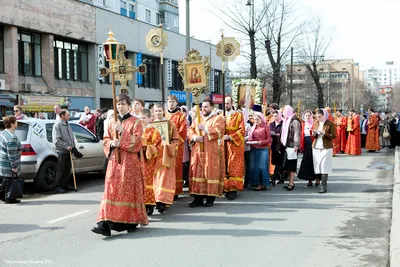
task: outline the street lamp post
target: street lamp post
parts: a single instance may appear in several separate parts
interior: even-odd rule
[[[187,54],[190,50],[190,1],[188,0],[186,0],[186,52]],[[190,109],[192,105],[191,106],[190,97],[190,93],[188,90],[186,93],[186,106]]]

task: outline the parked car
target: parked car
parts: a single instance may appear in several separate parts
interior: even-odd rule
[[[18,120],[18,126],[15,132],[23,147],[21,159],[21,172],[20,177],[27,180],[33,180],[36,187],[45,190],[51,190],[55,188],[56,178],[56,174],[57,154],[54,149],[52,141],[52,131],[55,120],[50,120],[31,119],[27,120]],[[73,160],[75,173],[98,172],[104,173],[107,166],[107,161],[103,149],[103,141],[99,139],[88,130],[82,126],[76,123],[71,123],[71,127],[74,134],[75,143],[78,150],[84,155],[82,158]],[[0,130],[4,130],[4,125],[2,121],[0,123]]]

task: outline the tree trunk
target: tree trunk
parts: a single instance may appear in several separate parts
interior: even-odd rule
[[[311,66],[308,64],[306,64],[306,68],[307,68],[316,86],[317,91],[317,95],[318,107],[323,108],[324,106],[324,96],[323,89],[321,84],[316,62],[314,61]]]
[[[265,48],[266,48],[270,63],[273,70],[273,74],[272,78],[273,82],[272,81],[273,93],[273,103],[275,103],[279,104],[280,102],[281,92],[282,78],[281,73],[280,54],[280,49],[278,49],[277,61],[273,58],[270,40],[266,40],[265,43]]]
[[[250,50],[251,48],[250,54],[251,58],[250,65],[250,69],[251,79],[255,79],[257,78],[257,74],[256,55],[256,51],[255,36],[255,32],[254,30],[250,30],[249,32],[250,42]]]

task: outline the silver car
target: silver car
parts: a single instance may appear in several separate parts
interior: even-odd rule
[[[20,177],[26,180],[33,180],[36,187],[45,190],[51,190],[55,188],[56,176],[57,154],[53,148],[52,137],[52,131],[55,120],[28,119],[30,120],[22,120],[18,121],[18,126],[15,132],[21,142],[23,147],[21,159],[21,172]],[[76,146],[79,151],[83,154],[82,158],[73,160],[75,173],[96,172],[105,172],[107,165],[107,161],[103,149],[103,141],[98,139],[95,135],[81,125],[75,123],[71,123],[71,127],[73,131]],[[1,122],[0,129],[4,129],[4,125]]]

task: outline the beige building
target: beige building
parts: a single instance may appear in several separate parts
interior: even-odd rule
[[[320,82],[323,88],[324,94],[324,102],[326,106],[334,107],[335,104],[337,109],[347,109],[354,106],[352,102],[356,100],[355,93],[358,90],[359,84],[363,84],[363,74],[360,70],[359,64],[355,63],[353,59],[339,59],[337,60],[322,60],[318,66],[318,69],[320,77]],[[300,100],[300,106],[301,110],[313,108],[317,106],[317,93],[315,84],[310,75],[306,67],[303,63],[295,63],[293,66],[293,105],[297,106]],[[288,89],[286,93],[289,97],[290,79],[290,65],[287,65],[286,80],[287,78]]]

